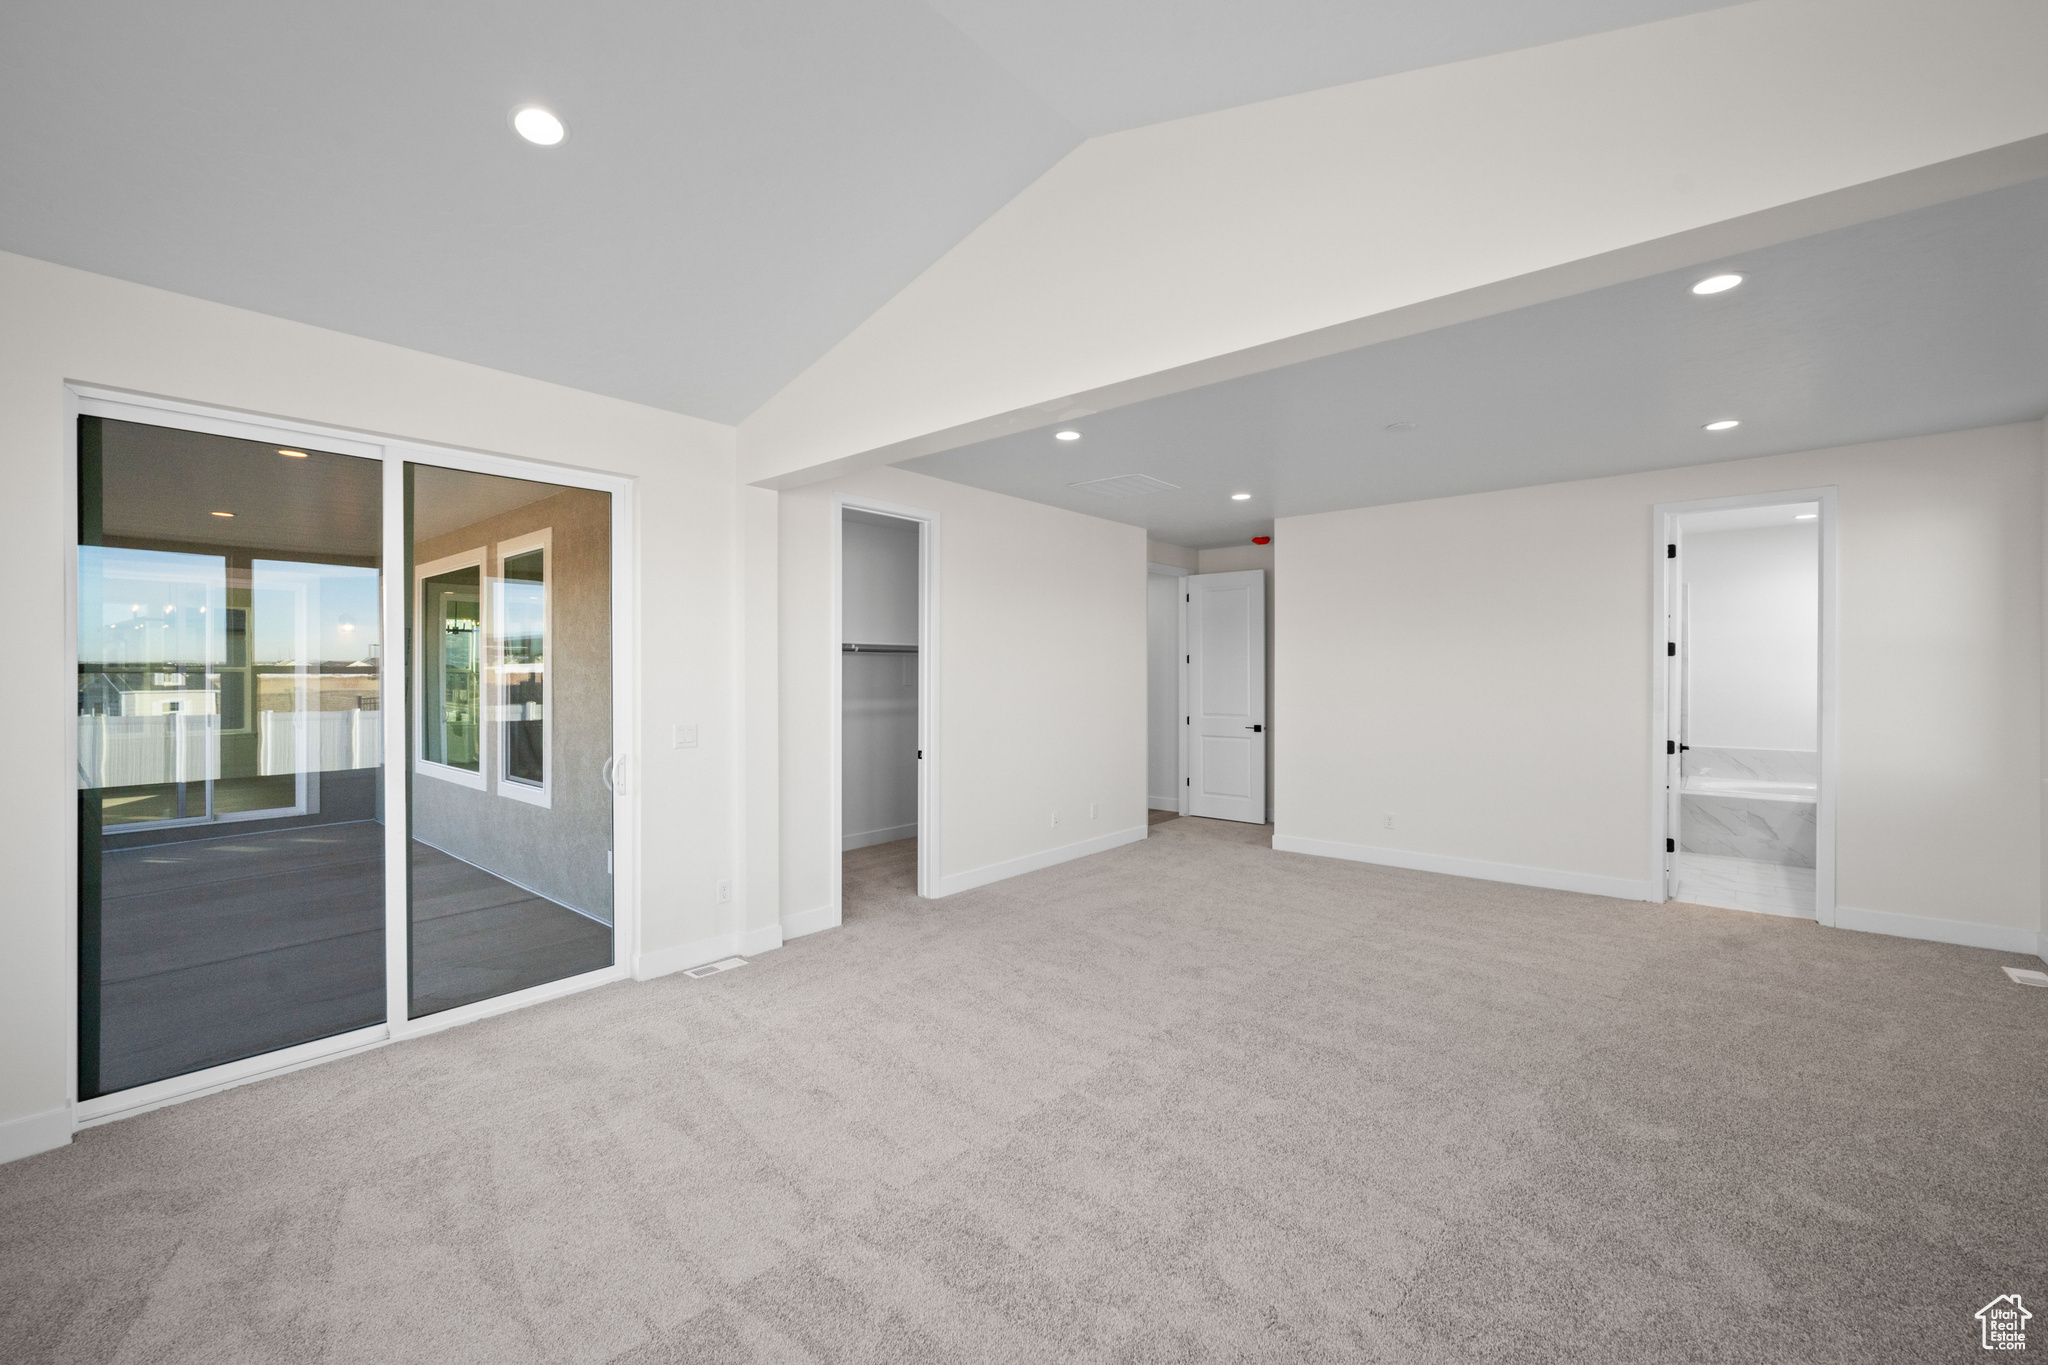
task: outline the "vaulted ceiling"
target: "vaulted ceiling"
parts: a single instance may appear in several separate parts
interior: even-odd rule
[[[1275,517],[1730,460],[2038,419],[2048,412],[2048,180],[2036,180],[1738,255],[1058,423],[1081,438],[1060,442],[1049,426],[903,462],[911,470],[1145,527],[1157,539],[1206,549],[1271,531]],[[1173,486],[1141,495],[1108,498],[1087,483],[1135,473]],[[1743,274],[1741,286],[1706,298],[1690,293],[1693,282],[1725,270]],[[1735,429],[1704,431],[1716,419],[1738,419]]]
[[[690,4],[629,0],[566,6],[523,0],[358,1],[344,6],[250,0],[11,1],[0,14],[0,249],[715,420],[736,423],[1087,136],[1719,6],[1717,0],[1045,0],[705,0]],[[555,108],[570,128],[560,147],[534,148],[510,133],[510,110],[529,101]]]

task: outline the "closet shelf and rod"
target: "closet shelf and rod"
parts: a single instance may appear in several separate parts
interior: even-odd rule
[[[920,648],[916,645],[856,643],[845,641],[842,645],[842,652],[873,653],[917,653]]]

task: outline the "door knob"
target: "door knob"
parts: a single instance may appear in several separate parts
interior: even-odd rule
[[[1263,732],[1263,724],[1255,724],[1244,728],[1257,732]]]

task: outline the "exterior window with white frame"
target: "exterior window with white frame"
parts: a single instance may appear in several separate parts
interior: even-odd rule
[[[500,795],[545,806],[550,803],[549,722],[550,688],[548,658],[551,631],[549,579],[552,534],[550,527],[498,545],[493,624],[496,639],[495,713]]]
[[[420,565],[416,571],[417,668],[420,681],[416,703],[416,767],[421,773],[481,789],[485,786],[484,750],[485,746],[483,653],[485,638],[482,549]]]

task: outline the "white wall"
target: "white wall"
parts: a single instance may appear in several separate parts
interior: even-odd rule
[[[981,226],[740,425],[746,480],[791,482],[881,463],[1630,278],[1637,278],[2041,174],[2037,148],[2022,166],[1922,169],[2048,134],[2047,7],[2034,0],[1760,0],[1163,123],[1086,141]]]
[[[1198,562],[1198,550],[1148,539],[1146,543],[1146,558],[1148,563],[1158,564],[1191,572],[1196,570]]]
[[[0,1148],[69,1117],[75,905],[75,681],[65,649],[75,490],[66,409],[66,380],[633,476],[639,501],[638,568],[651,621],[641,636],[639,750],[626,756],[640,804],[642,954],[675,966],[674,952],[775,919],[771,884],[766,904],[748,903],[744,882],[732,905],[716,904],[716,887],[744,858],[744,791],[738,774],[735,694],[739,685],[733,431],[714,424],[0,253],[0,453],[13,529],[0,545],[17,658],[0,676],[0,710],[17,719],[9,782],[0,787],[0,862],[9,880],[0,915]],[[698,724],[699,746],[674,750],[667,741],[672,722]]]
[[[910,837],[916,833],[917,811],[918,660],[914,654],[841,654],[842,739],[841,806],[842,847],[852,849]],[[842,523],[842,636],[845,641],[868,644],[917,644],[919,527],[908,521],[878,524],[849,516]]]
[[[1649,897],[1650,829],[1653,503],[1837,486],[1840,522],[1838,899],[1846,923],[2032,951],[2041,923],[2042,428],[2031,423],[1761,459],[1284,519],[1279,524],[1278,680],[1288,723],[1277,732],[1278,845]]]
[[[801,931],[836,923],[840,842],[832,771],[838,715],[831,695],[841,653],[833,622],[837,566],[831,549],[840,493],[855,494],[940,514],[937,721],[938,821],[919,832],[937,858],[941,893],[1055,861],[1110,840],[1144,837],[1146,684],[1143,532],[1132,527],[887,467],[781,494],[781,875],[785,924]]]
[[[848,517],[842,525],[843,591],[842,637],[845,642],[913,645],[918,642],[918,528],[915,522],[900,521],[888,526]]]
[[[1147,572],[1147,671],[1148,803],[1152,809],[1178,810],[1180,794],[1180,733],[1183,725],[1179,694],[1181,661],[1179,614],[1182,593],[1180,576]]]
[[[1817,522],[1686,535],[1681,562],[1688,607],[1688,742],[1697,747],[1814,751],[1817,747],[1819,615],[1819,534]]]

